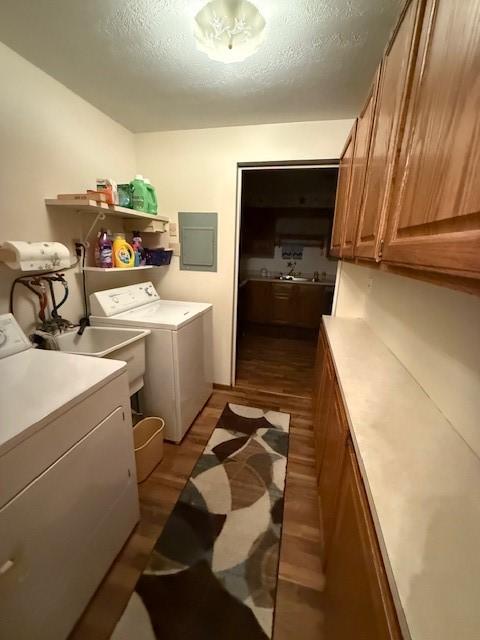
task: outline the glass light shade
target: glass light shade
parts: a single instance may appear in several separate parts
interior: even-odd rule
[[[197,48],[208,55],[210,59],[227,63],[242,61],[254,53],[263,41],[265,28],[265,20],[256,7],[247,0],[212,0],[199,11],[195,18],[194,34]]]

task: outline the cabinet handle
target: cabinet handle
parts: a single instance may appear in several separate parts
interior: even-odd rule
[[[380,243],[378,254],[378,256],[380,259],[383,255],[384,243],[384,239],[382,239]]]
[[[14,565],[14,561],[10,559],[9,559],[0,566],[0,576],[5,575]]]

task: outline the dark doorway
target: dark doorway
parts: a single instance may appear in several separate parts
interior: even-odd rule
[[[237,329],[236,385],[306,397],[311,394],[316,341],[322,315],[331,313],[337,265],[337,260],[329,255],[335,201],[338,170],[337,165],[318,168],[280,168],[243,170],[242,177]]]

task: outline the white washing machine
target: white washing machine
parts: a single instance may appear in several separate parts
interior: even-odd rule
[[[0,317],[0,638],[20,640],[65,640],[139,519],[139,512],[126,364],[118,361],[34,349],[10,313]]]
[[[165,438],[178,444],[212,393],[213,372],[212,343],[212,305],[207,303],[186,302],[161,299],[151,282],[97,292],[90,295],[91,325],[150,328],[151,332],[146,339],[146,366],[144,387],[140,394],[142,412],[148,415],[163,417],[165,421]]]

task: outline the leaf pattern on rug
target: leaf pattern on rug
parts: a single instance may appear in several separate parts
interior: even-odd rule
[[[147,610],[150,619],[148,625],[158,639],[221,640],[266,640],[271,638],[277,579],[290,418],[288,414],[228,403],[220,417],[203,454],[199,459],[156,544],[146,569],[137,584],[135,598],[141,598],[143,621]],[[124,615],[140,607],[128,607]]]

